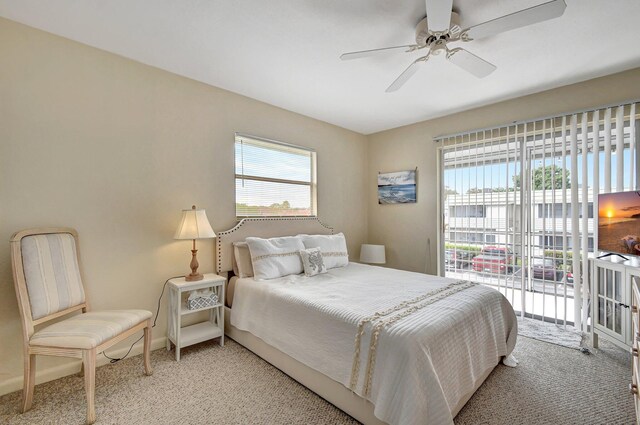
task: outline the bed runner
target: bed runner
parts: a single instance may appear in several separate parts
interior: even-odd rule
[[[368,399],[370,395],[376,358],[376,351],[380,333],[385,327],[389,326],[423,308],[449,296],[478,284],[468,281],[460,280],[420,295],[412,299],[404,301],[394,306],[376,313],[359,321],[355,341],[355,346],[352,370],[350,384],[350,389],[354,392],[357,385],[360,369],[360,364],[361,342],[365,326],[368,323],[376,322],[372,328],[363,389],[363,395]]]

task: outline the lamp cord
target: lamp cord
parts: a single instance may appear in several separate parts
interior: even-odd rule
[[[175,276],[166,280],[164,284],[157,304],[157,308],[153,323],[152,328],[155,328],[159,314],[159,312],[161,305],[161,301],[167,285],[170,280],[177,278],[183,277],[185,276]],[[113,358],[107,355],[105,351],[101,352],[110,362],[112,364],[116,363],[126,358],[130,353],[135,344],[137,344],[145,336],[143,335],[132,343],[129,349],[125,355],[120,358]]]

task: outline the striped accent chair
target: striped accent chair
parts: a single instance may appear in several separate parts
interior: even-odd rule
[[[16,233],[10,238],[14,283],[23,326],[24,382],[22,412],[28,411],[32,404],[35,381],[35,355],[44,355],[80,358],[84,375],[87,403],[87,424],[95,423],[95,405],[94,401],[96,356],[111,346],[140,331],[144,332],[144,368],[147,375],[152,373],[150,362],[151,324],[152,313],[145,310],[128,310],[90,311],[83,287],[79,261],[77,232],[70,228],[40,228],[24,230]],[[52,324],[45,325],[50,321],[72,313],[76,314]]]

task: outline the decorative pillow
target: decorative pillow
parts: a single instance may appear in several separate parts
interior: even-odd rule
[[[327,269],[324,263],[322,253],[320,248],[311,248],[299,251],[302,261],[304,270],[304,274],[309,277],[314,276],[318,274],[326,273]]]
[[[303,267],[299,252],[305,248],[300,237],[285,237],[266,239],[251,237],[245,239],[250,251],[254,274],[254,278],[258,280],[271,279],[294,274],[299,274],[303,272]]]
[[[348,265],[348,254],[346,242],[343,232],[335,235],[299,235],[301,238],[306,249],[313,248],[320,248],[326,268],[330,269],[338,267],[342,267]]]
[[[234,242],[234,260],[233,264],[234,268],[234,274],[241,278],[250,277],[254,276],[253,266],[249,249],[247,242]]]

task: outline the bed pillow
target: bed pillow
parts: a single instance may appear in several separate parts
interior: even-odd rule
[[[305,276],[309,277],[314,276],[318,274],[326,273],[327,269],[324,263],[322,253],[320,248],[308,248],[310,249],[301,250],[300,254],[303,265],[304,271]]]
[[[253,277],[254,275],[253,267],[251,259],[251,256],[247,242],[236,242],[233,244],[234,248],[234,260],[233,264],[234,268],[234,274],[240,278]]]
[[[233,302],[234,294],[235,290],[235,286],[238,279],[238,276],[232,276],[229,280],[228,284],[225,291],[226,302],[226,306],[230,307],[231,309]]]
[[[342,267],[348,265],[348,254],[346,242],[343,232],[335,235],[299,235],[303,242],[305,249],[314,248],[320,248],[325,265],[327,269]]]
[[[272,279],[293,274],[299,274],[303,272],[303,267],[299,251],[305,249],[304,245],[301,238],[290,236],[285,237],[265,239],[253,237],[245,238],[250,251],[254,274],[254,278],[258,280]]]
[[[235,251],[235,247],[234,250],[234,254],[232,257],[232,267],[233,273],[235,276],[239,276],[239,271],[236,258]]]

